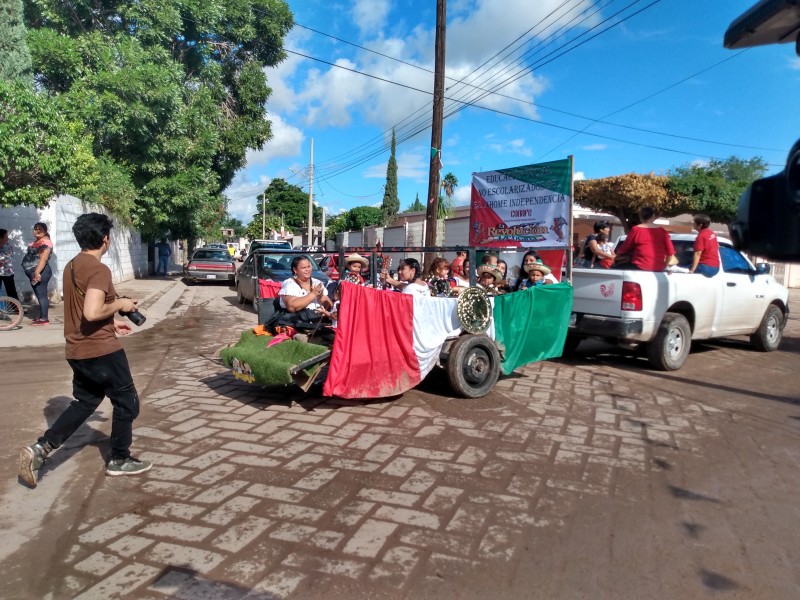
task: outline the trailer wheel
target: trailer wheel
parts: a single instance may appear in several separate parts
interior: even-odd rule
[[[691,328],[687,319],[681,314],[667,312],[664,317],[653,340],[647,344],[647,354],[650,364],[657,369],[667,371],[680,369],[688,357],[691,344]]]
[[[479,398],[484,396],[495,386],[500,374],[500,355],[494,342],[485,335],[463,335],[454,342],[450,350],[447,362],[447,372],[451,386],[458,395],[468,398]]]
[[[573,356],[576,352],[578,347],[584,339],[580,336],[568,334],[566,337],[564,347],[562,352],[562,356],[566,357]]]
[[[769,352],[777,350],[780,344],[782,337],[782,327],[784,316],[780,308],[775,305],[770,305],[767,309],[757,330],[750,337],[750,341],[756,350],[763,352]]]

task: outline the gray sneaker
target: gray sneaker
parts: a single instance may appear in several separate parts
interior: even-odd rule
[[[140,460],[132,457],[122,459],[110,460],[107,464],[106,475],[112,476],[135,475],[149,471],[152,467],[152,462]]]
[[[24,447],[20,450],[19,459],[19,476],[29,485],[34,488],[37,486],[39,472],[44,463],[46,458],[49,453],[38,443],[33,445]]]

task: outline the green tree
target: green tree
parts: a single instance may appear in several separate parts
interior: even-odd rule
[[[627,232],[634,225],[638,223],[638,210],[645,206],[653,206],[661,216],[680,214],[684,205],[669,189],[667,177],[651,174],[639,174],[632,173],[616,176],[575,182],[575,203],[585,208],[617,216]]]
[[[400,205],[398,194],[397,166],[396,155],[396,144],[395,131],[393,127],[392,131],[391,148],[390,157],[387,166],[386,182],[383,200],[381,207],[381,222],[385,225],[389,225],[399,211]]]
[[[669,173],[668,186],[671,192],[682,199],[682,212],[701,213],[707,214],[714,221],[729,223],[735,218],[740,197],[747,186],[755,180],[763,177],[767,170],[766,162],[761,158],[742,159],[734,156],[723,160],[711,160],[707,165],[691,164],[679,167]]]
[[[425,206],[420,200],[417,192],[415,200],[404,212],[408,213],[409,212],[415,212],[427,210]]]
[[[367,206],[358,206],[347,211],[344,216],[344,220],[345,230],[359,230],[372,225],[376,225],[382,223],[383,213],[382,208]]]
[[[31,57],[25,39],[26,33],[23,21],[23,5],[22,0],[5,0],[0,7],[0,81],[9,81],[19,79],[32,80],[32,72]]]
[[[247,149],[262,147],[272,136],[265,105],[270,93],[263,67],[275,65],[284,58],[283,40],[292,25],[292,16],[284,0],[172,0],[160,3],[119,0],[74,0],[66,4],[60,0],[25,0],[29,44],[37,83],[54,97],[67,118],[81,122],[92,137],[95,157],[104,157],[117,167],[115,182],[133,185],[137,195],[133,219],[145,235],[155,236],[169,230],[173,236],[190,237],[224,217],[226,201],[220,192],[228,186],[236,170],[244,165]]]
[[[445,194],[445,199],[440,194],[438,205],[438,218],[441,219],[452,216],[453,212],[453,203],[452,198],[458,185],[458,179],[452,172],[448,172],[441,181],[441,187]]]
[[[95,158],[92,153],[90,139],[81,134],[81,126],[67,121],[49,97],[34,92],[32,85],[23,81],[9,82],[0,79],[0,206],[30,205],[40,207],[46,206],[55,194],[69,192],[78,195],[97,189],[98,183]]]
[[[273,218],[274,228],[279,229],[282,217],[286,228],[296,233],[307,226],[308,212],[308,193],[298,186],[288,183],[285,179],[277,178],[271,180],[270,184],[263,193],[267,200],[266,211],[267,219]],[[258,232],[257,238],[261,236],[262,209],[261,194],[256,205],[258,210],[254,215],[251,224],[255,224],[254,230]],[[314,223],[321,224],[322,209],[315,205],[313,209]],[[251,231],[250,226],[247,231]]]

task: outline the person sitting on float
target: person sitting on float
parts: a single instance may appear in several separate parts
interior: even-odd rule
[[[345,262],[347,273],[342,279],[351,283],[358,285],[365,285],[366,283],[362,273],[364,269],[368,268],[369,264],[368,259],[356,253],[354,253],[346,257]]]
[[[332,303],[322,282],[312,277],[313,267],[309,259],[305,256],[296,256],[291,263],[293,276],[284,281],[278,294],[279,302],[279,308],[268,324],[268,329],[273,329],[277,326],[289,326],[299,329],[310,329],[315,327],[322,318],[331,316],[329,312],[333,307]]]
[[[495,296],[502,293],[497,286],[502,280],[502,274],[499,269],[489,264],[485,264],[477,269],[478,279],[478,286],[486,291],[488,295]]]
[[[418,261],[412,258],[407,258],[400,261],[397,274],[399,279],[393,279],[383,270],[381,274],[381,280],[404,293],[420,296],[431,296],[431,292],[428,285],[421,277],[422,269]]]
[[[446,259],[442,257],[438,257],[433,260],[430,268],[428,277],[426,279],[433,295],[437,297],[447,297],[450,293],[451,289],[455,286],[455,281],[450,279],[450,265]]]
[[[518,291],[519,289],[523,289],[522,284],[529,280],[528,267],[535,264],[543,264],[541,259],[535,251],[531,250],[524,254],[519,271],[519,276],[513,288],[513,291]],[[547,274],[545,277],[546,283],[558,283],[558,281],[549,269]]]
[[[525,268],[527,275],[527,279],[520,284],[520,289],[526,289],[530,287],[537,287],[543,285],[552,283],[545,278],[551,274],[551,269],[539,261],[535,263],[526,265]]]

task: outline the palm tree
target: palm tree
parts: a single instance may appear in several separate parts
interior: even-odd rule
[[[458,186],[458,179],[452,172],[448,172],[442,180],[441,185],[448,199],[451,199],[454,194],[455,190]]]

